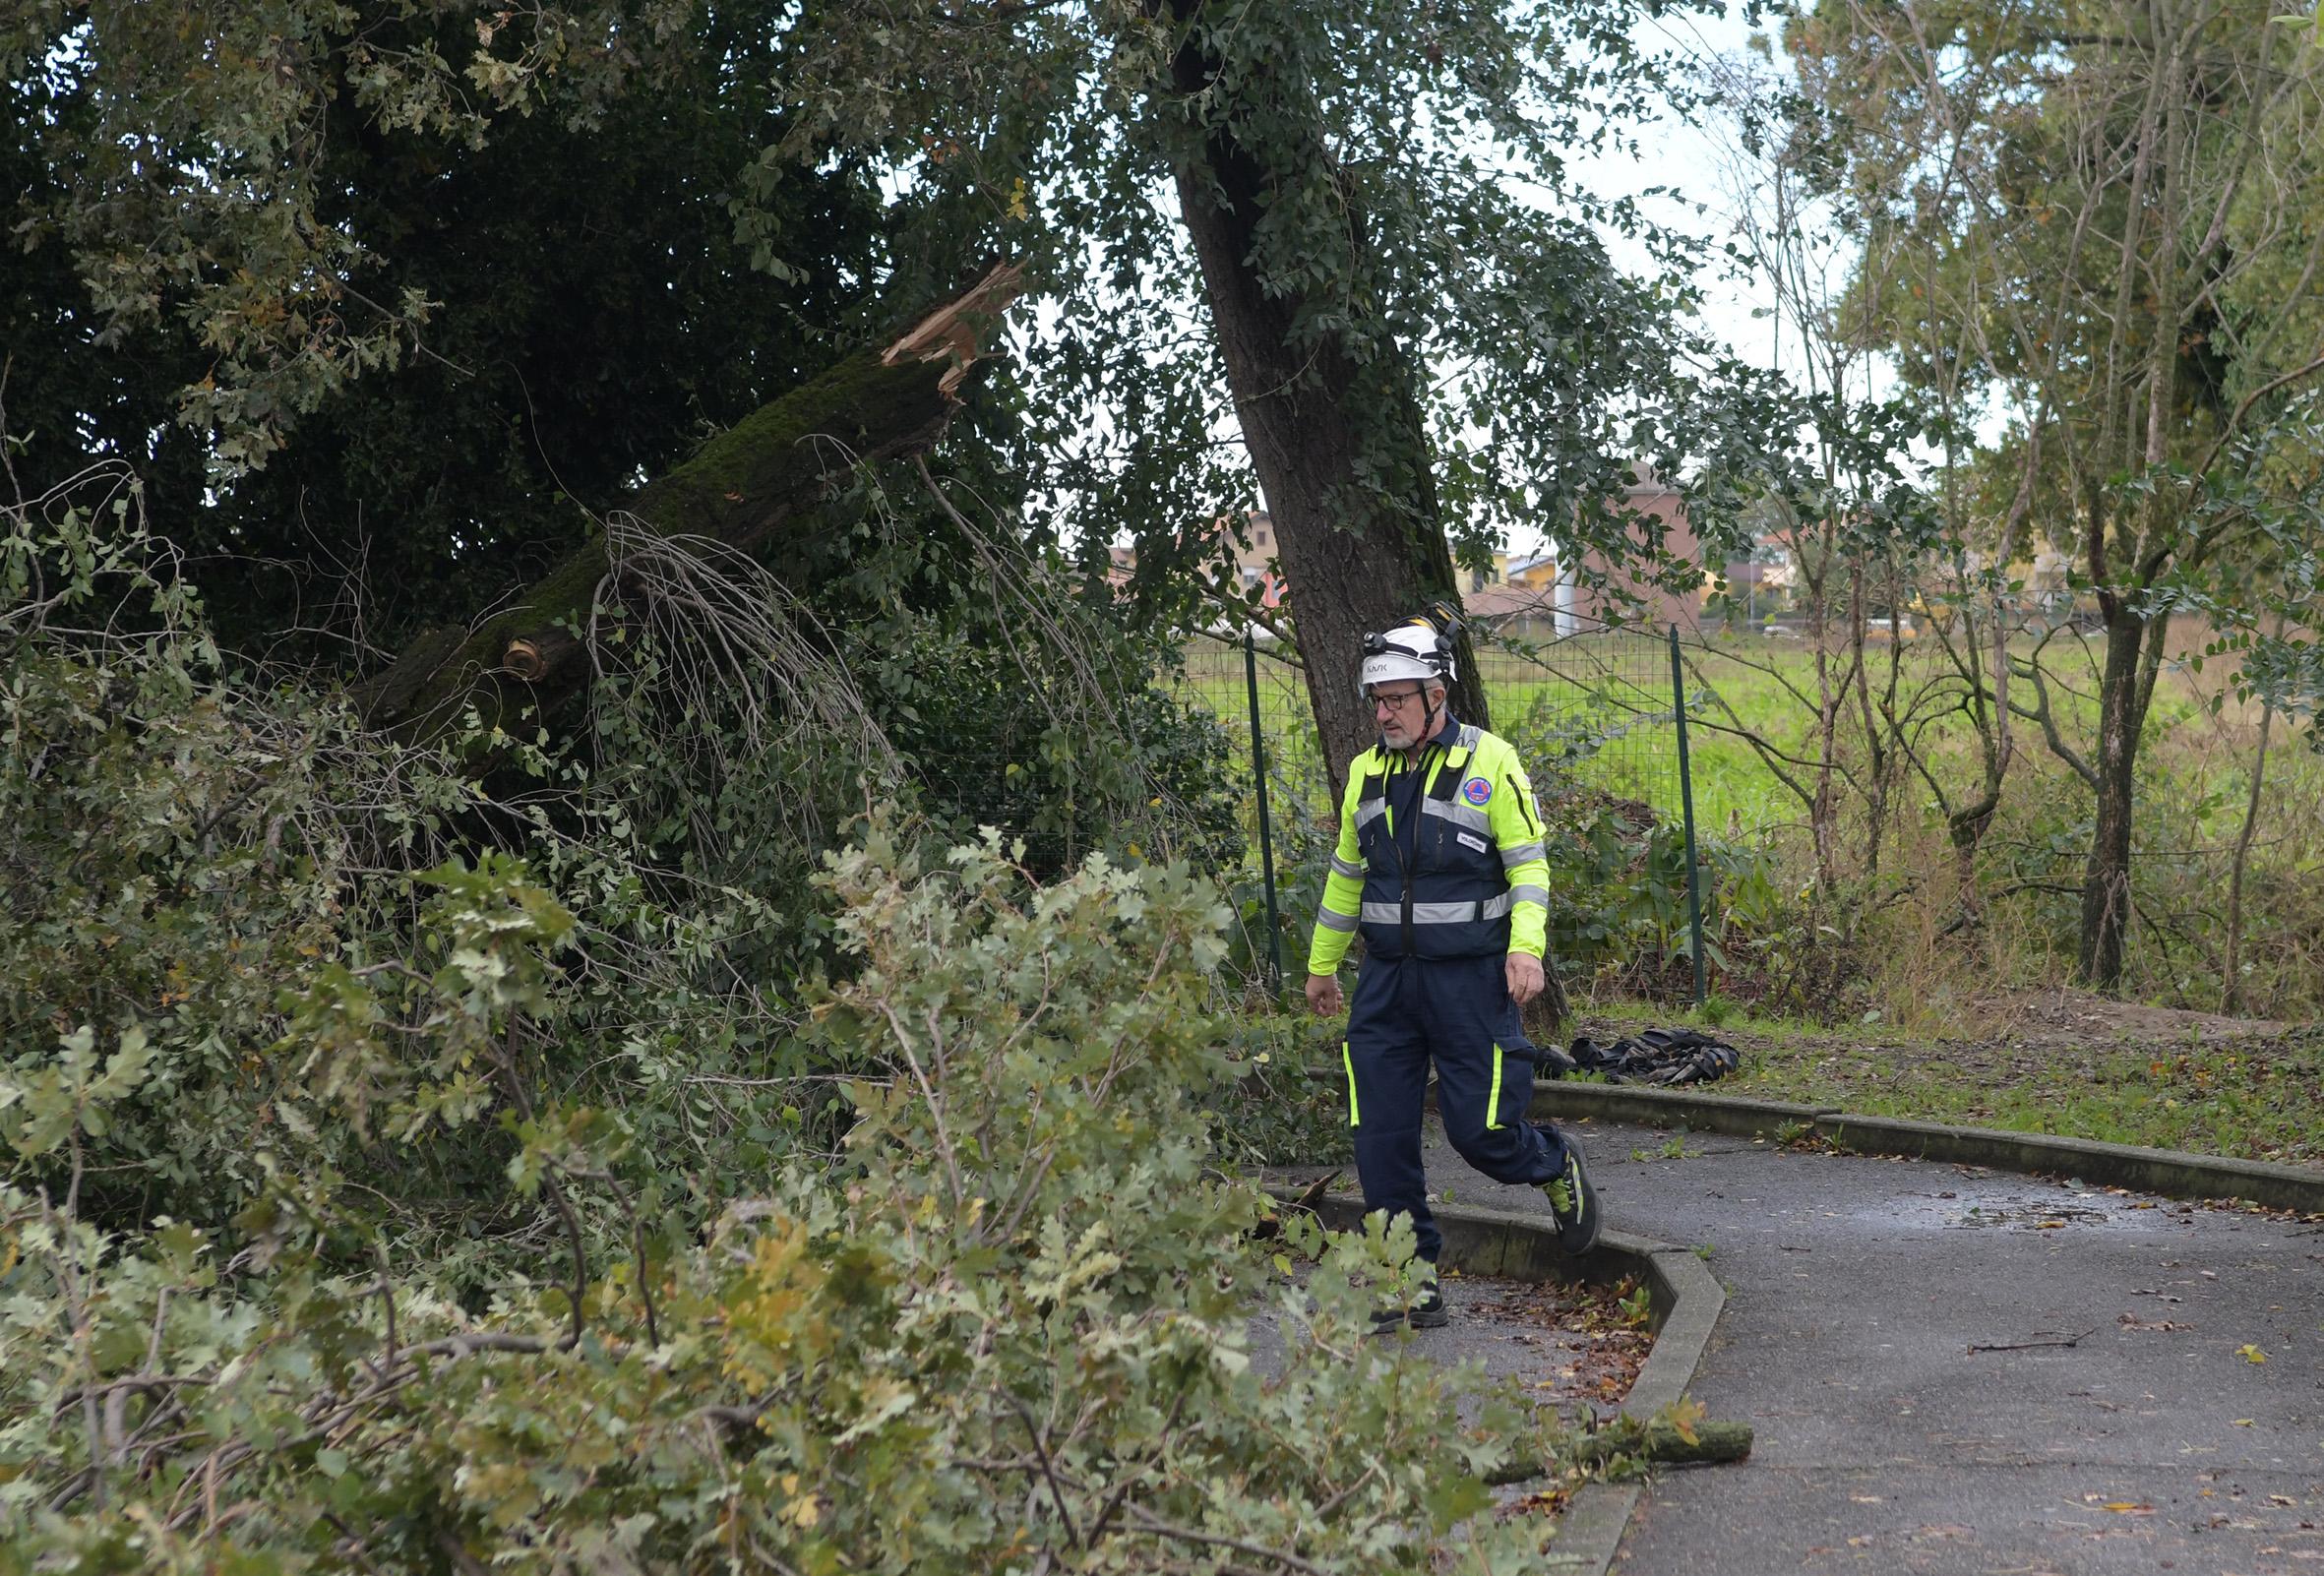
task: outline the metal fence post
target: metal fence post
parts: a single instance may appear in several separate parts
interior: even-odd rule
[[[1706,999],[1706,961],[1704,951],[1694,808],[1691,790],[1683,676],[1679,630],[1675,624],[1669,627],[1673,707],[1677,725],[1678,760],[1683,820],[1687,883],[1687,900],[1693,967],[1693,1000],[1698,1008]]]
[[[1284,979],[1280,953],[1280,928],[1268,813],[1267,776],[1255,662],[1254,632],[1247,628],[1245,641],[1246,671],[1251,722],[1253,765],[1256,789],[1256,806],[1267,916],[1270,966],[1275,986],[1279,989]]]

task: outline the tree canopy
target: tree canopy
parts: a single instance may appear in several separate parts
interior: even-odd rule
[[[343,6],[290,1],[168,21],[151,7],[48,4],[22,13],[5,38],[31,205],[21,258],[43,321],[16,426],[104,418],[87,438],[168,472],[202,548],[289,561],[318,582],[368,555],[388,587],[480,605],[580,529],[560,492],[590,504],[658,470],[703,431],[729,422],[873,318],[933,297],[995,253],[1022,260],[1048,304],[1023,338],[1025,392],[1001,442],[1032,533],[1092,555],[1131,536],[1149,608],[1183,617],[1211,525],[1254,498],[1222,402],[1234,333],[1187,225],[1207,201],[1227,201],[1215,152],[1234,148],[1254,217],[1236,264],[1255,296],[1283,304],[1278,351],[1356,414],[1316,511],[1355,535],[1412,530],[1474,554],[1511,527],[1546,528],[1622,560],[1654,553],[1616,502],[1635,462],[1697,487],[1702,529],[1767,423],[1761,392],[1688,328],[1693,243],[1577,186],[1566,162],[1575,149],[1612,146],[1674,83],[1632,33],[1658,7],[1631,1],[1468,9],[1089,4],[980,9],[642,3],[531,8]],[[106,371],[51,396],[47,371],[94,346]],[[1645,278],[1614,266],[1604,237],[1621,232],[1656,261]],[[283,589],[266,615],[296,622]]]
[[[2324,330],[2313,285],[2324,243],[2317,133],[2324,128],[2324,57],[2260,6],[2136,5],[2091,0],[2014,7],[1895,8],[1825,0],[1789,27],[1808,112],[1795,153],[1845,199],[1865,240],[1851,324],[1919,388],[1963,387],[2009,422],[1984,551],[2004,574],[2038,530],[2067,549],[2106,629],[2097,739],[2080,751],[2056,727],[2042,650],[2009,659],[2033,695],[2018,707],[2094,793],[2096,813],[2083,898],[2081,971],[2106,987],[2119,979],[2128,921],[2135,765],[2174,612],[2209,618],[2225,642],[2255,650],[2250,682],[2292,705],[2311,661],[2278,639],[2253,640],[2263,611],[2308,605],[2316,585],[2312,527],[2324,457],[2314,439]],[[1962,333],[1932,340],[1922,324],[1957,322]]]
[[[587,515],[821,367],[880,308],[870,287],[884,248],[875,191],[860,167],[785,168],[752,178],[752,209],[817,266],[770,276],[732,218],[756,149],[781,132],[768,33],[781,8],[739,6],[546,20],[523,37],[492,8],[280,6],[175,9],[139,6],[34,7],[10,37],[8,159],[26,199],[0,273],[12,366],[6,399],[22,485],[35,496],[95,455],[121,455],[139,466],[156,525],[190,554],[229,636],[261,639],[363,607],[368,640],[388,648],[420,624],[478,611],[553,563],[588,529]]]

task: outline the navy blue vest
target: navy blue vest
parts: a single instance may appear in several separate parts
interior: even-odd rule
[[[1418,800],[1418,823],[1409,828],[1409,854],[1403,840],[1390,834],[1386,754],[1376,748],[1356,762],[1364,774],[1355,812],[1357,839],[1366,867],[1359,930],[1372,956],[1447,958],[1504,954],[1508,947],[1512,900],[1486,808],[1468,803],[1460,789],[1474,769],[1481,730],[1463,724],[1452,747],[1431,746],[1418,769],[1427,770],[1433,757],[1436,769]]]

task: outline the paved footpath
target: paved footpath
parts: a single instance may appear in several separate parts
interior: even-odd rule
[[[1712,1245],[1708,1262],[1730,1297],[1691,1392],[1713,1416],[1750,1422],[1757,1441],[1747,1464],[1668,1473],[1642,1498],[1613,1569],[1638,1576],[1726,1576],[1865,1570],[1992,1576],[2170,1571],[2214,1576],[2324,1576],[2324,1227],[1951,1165],[1792,1151],[1746,1139],[1688,1133],[1682,1158],[1665,1158],[1668,1132],[1586,1121],[1577,1124],[1610,1226],[1672,1243]],[[1430,1181],[1461,1203],[1540,1209],[1539,1194],[1487,1183],[1439,1143],[1429,1154]]]

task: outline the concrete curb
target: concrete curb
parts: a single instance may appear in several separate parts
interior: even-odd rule
[[[1769,1136],[1786,1129],[1812,1129],[1838,1146],[1858,1152],[1974,1165],[2026,1173],[2057,1173],[2088,1182],[2179,1198],[2244,1201],[2305,1213],[2324,1213],[2324,1173],[2297,1167],[2048,1135],[1852,1115],[1833,1109],[1748,1098],[1698,1094],[1656,1088],[1556,1081],[1537,1084],[1528,1114],[1546,1117],[1578,1117],[1745,1136]]]
[[[1632,1276],[1648,1289],[1655,1330],[1654,1345],[1624,1403],[1623,1413],[1642,1422],[1682,1399],[1692,1380],[1724,1305],[1725,1292],[1692,1250],[1625,1233],[1605,1231],[1592,1252],[1574,1259],[1563,1254],[1554,1226],[1534,1215],[1437,1203],[1432,1207],[1443,1240],[1441,1265],[1467,1273],[1522,1280],[1612,1284]],[[1638,1485],[1596,1483],[1581,1485],[1571,1496],[1544,1561],[1546,1569],[1577,1576],[1605,1576],[1640,1495]],[[1331,1230],[1360,1230],[1365,1211],[1359,1198],[1325,1195],[1312,1205],[1320,1221]],[[1267,1190],[1281,1201],[1296,1202],[1301,1189],[1276,1186]]]

